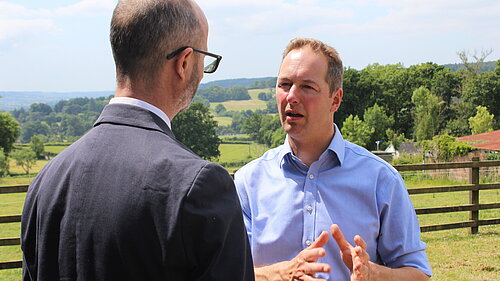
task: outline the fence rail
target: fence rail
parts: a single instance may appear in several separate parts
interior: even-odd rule
[[[419,164],[415,165],[399,165],[393,166],[400,172],[466,168],[470,169],[469,178],[469,184],[465,185],[433,187],[417,188],[408,189],[408,194],[420,194],[441,193],[465,191],[469,191],[469,204],[457,206],[449,206],[426,208],[417,208],[415,210],[418,215],[469,211],[469,220],[463,222],[449,223],[433,225],[421,226],[421,232],[425,232],[463,228],[469,228],[469,232],[473,234],[477,234],[480,226],[500,224],[500,218],[488,219],[479,220],[479,210],[497,209],[500,208],[500,202],[484,204],[479,204],[479,192],[482,190],[491,190],[500,189],[500,183],[480,184],[479,178],[480,168],[489,167],[500,167],[500,161],[481,161],[477,158],[473,158],[471,162],[452,163]],[[0,194],[23,193],[28,191],[28,185],[18,185],[0,187]],[[0,270],[5,269],[22,268],[22,261],[9,261],[7,262],[0,262]],[[7,216],[0,216],[0,224],[5,223],[14,223],[21,222],[21,215],[9,215]],[[20,238],[0,238],[0,246],[11,246],[20,245]]]

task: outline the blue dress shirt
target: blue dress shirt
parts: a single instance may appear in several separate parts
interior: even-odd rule
[[[393,268],[408,266],[414,267],[431,276],[431,269],[425,251],[425,243],[420,240],[420,232],[418,220],[401,176],[392,166],[363,148],[344,140],[335,125],[335,134],[327,150],[309,167],[293,155],[288,141],[276,148],[269,150],[261,157],[247,164],[235,173],[235,181],[242,208],[255,266],[265,265],[292,259],[301,251],[306,248],[324,231],[328,231],[331,224],[338,224],[348,241],[354,246],[353,237],[358,234],[366,241],[371,261]],[[317,276],[329,280],[349,280],[350,272],[341,259],[338,246],[332,236],[324,247],[328,254],[318,262],[329,263],[333,269],[329,274],[317,274]]]

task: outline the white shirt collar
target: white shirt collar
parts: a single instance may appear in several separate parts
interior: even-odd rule
[[[171,122],[168,116],[161,110],[155,106],[151,104],[141,100],[133,98],[127,97],[115,97],[110,100],[109,104],[124,104],[136,106],[152,112],[162,119],[168,126],[171,130]]]

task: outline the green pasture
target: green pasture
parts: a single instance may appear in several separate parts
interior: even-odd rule
[[[256,100],[257,98],[258,100],[258,94],[262,92],[268,93],[270,92],[274,93],[275,88],[269,88],[265,89],[254,89],[248,90],[248,92],[252,99]]]
[[[45,145],[44,147],[44,151],[50,153],[57,154],[59,153],[67,147],[68,146],[64,146],[58,145],[59,146],[53,145]]]
[[[237,101],[233,100],[219,103],[210,103],[210,109],[215,111],[215,107],[219,104],[223,104],[227,111],[239,111],[250,110],[254,111],[258,109],[265,109],[266,107],[266,102],[261,100],[256,99],[252,99],[250,100],[243,100]]]
[[[214,120],[218,122],[218,126],[230,126],[232,122],[232,118],[230,117],[215,116],[214,119]]]

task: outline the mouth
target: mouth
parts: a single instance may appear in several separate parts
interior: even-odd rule
[[[297,113],[290,111],[289,111],[284,114],[288,117],[296,118],[305,117],[301,114]]]

